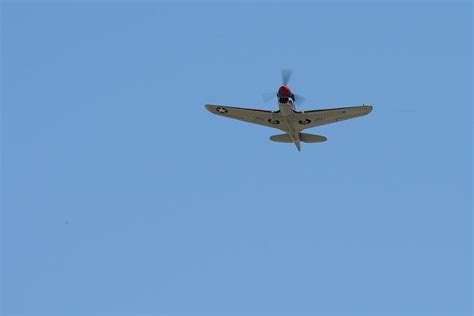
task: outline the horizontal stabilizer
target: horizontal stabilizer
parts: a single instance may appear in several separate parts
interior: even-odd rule
[[[275,142],[290,143],[292,143],[292,141],[288,134],[280,134],[278,135],[274,135],[270,137],[270,141],[271,140]]]
[[[313,143],[322,142],[326,141],[328,139],[324,136],[311,134],[304,133],[300,133],[300,138],[301,142],[309,143]],[[292,141],[289,135],[290,134],[281,134],[277,135],[270,136],[270,140],[277,142],[288,143],[292,143]]]
[[[308,143],[312,143],[323,142],[327,140],[328,139],[324,136],[311,134],[301,133],[300,132],[300,137],[302,142]]]

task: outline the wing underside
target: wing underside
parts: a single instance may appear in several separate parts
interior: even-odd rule
[[[239,120],[247,122],[261,125],[278,129],[282,129],[282,124],[283,122],[280,113],[266,110],[252,109],[247,108],[233,107],[221,105],[210,105],[205,105],[206,109],[213,113],[217,115]]]
[[[305,129],[333,123],[358,117],[368,114],[372,111],[372,106],[367,105],[359,106],[336,108],[295,112],[291,115],[286,117],[289,122],[295,129],[300,131]],[[287,131],[287,127],[285,119],[279,111],[274,111],[246,108],[235,107],[220,105],[212,105],[206,104],[206,109],[217,115],[252,123]]]
[[[365,115],[372,111],[372,106],[365,105],[363,106],[346,107],[340,108],[326,109],[298,112],[292,118],[294,126],[298,126],[298,129],[301,130],[318,126],[324,125],[341,121],[354,118]]]

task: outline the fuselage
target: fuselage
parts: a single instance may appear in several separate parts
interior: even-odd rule
[[[283,118],[283,123],[286,128],[286,131],[289,135],[293,143],[294,143],[298,150],[300,150],[300,130],[296,129],[292,122],[295,121],[290,118],[297,112],[295,105],[295,98],[289,87],[284,85],[279,88],[277,96],[278,98],[280,112]]]

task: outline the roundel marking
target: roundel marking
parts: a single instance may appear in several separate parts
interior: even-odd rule
[[[268,119],[267,121],[271,124],[277,125],[281,123],[279,122],[281,121],[277,120]]]
[[[228,111],[226,108],[222,107],[218,107],[217,106],[216,111],[222,114],[227,113]]]
[[[306,125],[312,122],[310,121],[312,120],[306,119],[302,120],[301,121],[300,119],[299,124],[304,125]]]

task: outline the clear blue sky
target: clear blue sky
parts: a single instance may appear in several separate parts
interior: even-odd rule
[[[386,1],[231,2],[73,1],[5,1],[2,6],[2,148],[2,312],[6,315],[297,315],[472,315],[472,6],[470,1]],[[327,143],[304,145],[300,154],[291,144],[272,143],[267,138],[279,131],[214,116],[202,107],[206,103],[276,109],[276,102],[262,104],[261,93],[278,89],[281,68],[293,68],[292,89],[308,98],[303,110],[369,104],[375,107],[369,116],[309,130],[328,137]]]

